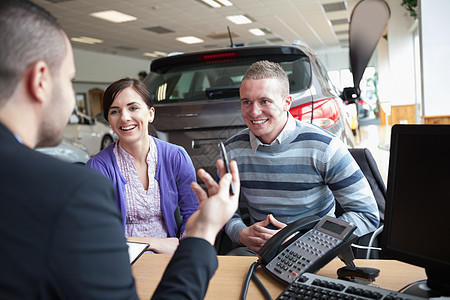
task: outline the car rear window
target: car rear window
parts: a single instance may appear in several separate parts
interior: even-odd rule
[[[151,93],[154,100],[154,104],[171,103],[233,98],[239,98],[239,87],[242,79],[246,71],[251,64],[256,61],[265,59],[279,63],[287,73],[290,81],[290,92],[292,93],[301,91],[309,87],[311,80],[311,66],[308,56],[292,55],[277,55],[272,57],[257,57],[257,56],[207,61],[208,60],[200,60],[193,62],[185,62],[178,64],[171,64],[169,58],[164,66],[159,69],[153,70],[145,81]]]

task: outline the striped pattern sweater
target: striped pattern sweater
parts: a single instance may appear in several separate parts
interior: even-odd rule
[[[344,144],[334,135],[318,127],[305,122],[296,121],[296,127],[294,132],[279,144],[268,146],[259,146],[255,154],[250,146],[249,129],[244,130],[229,139],[225,144],[229,158],[237,161],[241,182],[241,192],[247,201],[252,224],[264,220],[268,214],[272,214],[276,219],[287,224],[307,216],[316,215],[320,217],[327,215],[334,216],[335,206],[335,199],[339,202],[345,212],[340,218],[357,225],[355,234],[360,236],[375,230],[379,224],[379,215],[377,205],[370,187],[366,179]],[[226,225],[225,230],[233,242],[238,243],[239,234],[246,226],[237,212]]]

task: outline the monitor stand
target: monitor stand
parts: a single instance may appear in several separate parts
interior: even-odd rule
[[[425,279],[420,281],[416,282],[403,291],[403,293],[415,296],[430,299],[428,298],[436,297],[440,297],[440,295],[434,291],[429,288],[427,284],[427,280]]]
[[[448,271],[437,271],[434,269],[425,268],[427,279],[416,282],[406,289],[405,289],[404,293],[426,298],[436,297],[440,297],[444,296],[446,297],[450,296],[450,275]]]

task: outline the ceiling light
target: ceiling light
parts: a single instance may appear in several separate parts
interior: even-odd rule
[[[145,56],[152,57],[157,57],[158,55],[154,53],[150,52],[146,52],[142,54]]]
[[[213,0],[202,0],[202,2],[203,2],[214,8],[220,8],[221,6],[222,5],[217,2]]]
[[[193,44],[205,42],[201,39],[193,36],[186,36],[184,37],[180,37],[176,38],[176,40],[187,44]]]
[[[231,1],[225,0],[215,0],[224,6],[228,7],[233,6],[233,3],[229,2]]]
[[[116,23],[120,23],[137,20],[137,18],[133,16],[128,15],[114,10],[110,10],[108,11],[98,12],[89,14],[92,16],[112,22]]]
[[[166,56],[169,54],[165,53],[167,52],[157,51],[152,52],[159,56]]]
[[[159,51],[154,51],[152,52],[146,52],[142,54],[149,57],[163,57],[169,55],[165,52]]]
[[[233,3],[227,0],[200,0],[204,3],[214,8],[219,8],[223,6],[229,7],[234,5],[233,4]]]
[[[226,18],[232,22],[238,25],[247,24],[253,23],[252,22],[252,20],[247,17],[243,15],[234,15],[232,16],[227,16]]]
[[[103,43],[103,40],[87,37],[81,36],[79,37],[73,37],[72,36],[71,41],[82,43],[90,44],[94,44]]]
[[[258,28],[252,28],[254,29],[249,29],[249,32],[256,36],[264,36],[265,34],[265,32]]]

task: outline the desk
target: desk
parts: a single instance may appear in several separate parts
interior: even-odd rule
[[[205,299],[239,299],[243,283],[251,264],[258,259],[254,257],[218,256],[219,266],[215,274],[211,280],[209,286]],[[359,267],[372,267],[380,269],[380,274],[374,283],[379,286],[386,289],[397,291],[412,282],[426,278],[424,269],[397,261],[391,260],[372,260],[356,259],[355,264]],[[142,299],[149,299],[155,290],[172,255],[160,254],[143,254],[132,267],[132,271],[136,281],[138,296]],[[274,279],[270,275],[258,268],[257,274],[258,276],[274,299],[284,290],[285,285]],[[338,259],[334,259],[317,273],[321,275],[337,278],[336,270],[345,265]],[[263,295],[252,280],[247,295],[247,299],[264,299]]]

